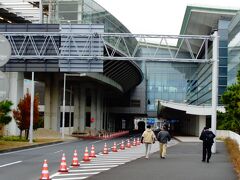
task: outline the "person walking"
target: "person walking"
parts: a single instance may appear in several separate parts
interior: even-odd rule
[[[212,152],[211,151],[212,146],[214,142],[215,135],[211,130],[210,131],[208,127],[204,127],[204,128],[199,138],[199,139],[203,141],[202,152],[202,162],[205,162],[206,160],[206,155],[207,157],[207,162],[208,164],[211,157]]]
[[[168,131],[167,132],[167,127],[165,126],[163,126],[161,131],[159,132],[157,136],[157,140],[159,141],[160,149],[160,158],[164,159],[166,158],[167,150],[167,142],[171,140],[171,137]]]
[[[147,129],[143,132],[141,140],[141,143],[144,143],[146,148],[145,154],[145,158],[148,159],[149,157],[149,156],[151,149],[152,144],[155,143],[156,138],[154,133],[151,129],[151,125],[147,125]]]

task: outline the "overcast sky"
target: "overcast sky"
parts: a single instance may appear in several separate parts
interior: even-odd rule
[[[175,35],[179,34],[186,8],[187,5],[202,6],[214,7],[223,8],[240,9],[240,0],[94,0],[97,2],[112,14],[119,20],[133,33],[158,34]]]

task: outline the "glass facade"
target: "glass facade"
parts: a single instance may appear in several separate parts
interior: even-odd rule
[[[208,64],[202,64],[196,69],[198,70],[194,73],[193,80],[188,82],[187,91],[187,103],[195,105],[199,105],[210,104],[211,102],[211,95],[212,83],[211,85],[212,79],[212,74],[211,76],[212,70],[212,66]]]
[[[229,27],[229,34],[228,53],[228,74],[227,81],[228,85],[230,85],[237,82],[236,81],[237,72],[240,68],[240,11],[233,19],[230,24]]]
[[[147,79],[146,92],[147,90],[147,111],[157,111],[157,104],[158,100],[172,101],[175,102],[182,103],[186,101],[186,97],[187,87],[188,83],[194,80],[192,78],[197,69],[197,64],[193,63],[174,63],[160,62],[162,63],[156,62],[145,62],[145,70],[144,72]],[[157,47],[151,46],[146,47],[142,45],[141,50],[141,55],[145,57],[154,53]],[[159,48],[158,53],[163,57],[170,58],[169,50],[163,48]],[[180,56],[188,58],[189,54],[181,53]],[[173,54],[177,52],[172,49]]]
[[[104,24],[104,32],[109,33],[130,33],[130,31],[117,19],[110,13],[93,0],[58,0],[55,5],[53,9],[55,9],[55,12],[54,10],[51,18],[50,18],[52,23],[63,24]],[[128,50],[131,54],[133,52],[135,47],[137,43],[137,40],[133,38],[128,38],[130,39],[125,39],[125,41],[120,41],[118,47],[119,51],[123,54],[127,54]],[[109,43],[114,46],[117,42],[118,38],[114,37],[107,37],[105,40]],[[127,46],[130,49],[126,49],[125,42],[126,42]]]
[[[194,76],[194,81],[190,82],[189,82],[187,90],[187,101],[189,104],[198,105],[210,105],[212,97],[211,93],[212,89],[212,68],[211,64],[200,64]],[[224,20],[219,20],[218,23],[219,46],[219,67],[218,94],[218,103],[221,104],[220,98],[226,89],[227,85],[228,61],[228,28],[230,21]],[[207,46],[209,47],[208,52],[208,57],[211,58],[212,56],[212,43]]]

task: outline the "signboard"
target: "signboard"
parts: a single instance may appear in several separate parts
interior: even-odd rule
[[[7,63],[9,61],[11,54],[11,48],[10,44],[6,38],[2,35],[0,35],[0,67]]]
[[[155,121],[155,118],[147,118],[147,124],[150,125],[154,125]]]

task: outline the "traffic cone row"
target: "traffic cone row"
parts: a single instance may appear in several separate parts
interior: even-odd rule
[[[44,160],[44,161],[40,178],[40,180],[50,180],[48,168],[47,160]],[[89,162],[90,160],[90,158],[94,158],[96,157],[95,150],[94,146],[92,144],[90,155],[88,153],[88,149],[86,146],[83,159],[84,162]],[[68,169],[67,167],[65,154],[63,152],[60,166],[58,172],[63,173],[68,173]],[[73,158],[71,166],[76,167],[80,166],[80,164],[78,160],[77,150],[74,150]],[[136,141],[135,137],[132,145],[135,146],[140,145],[140,141],[138,137]],[[108,148],[106,143],[105,142],[103,150],[103,154],[108,154]],[[112,149],[113,152],[118,152],[116,142],[114,142]],[[120,147],[121,151],[125,149],[124,141],[122,141]],[[131,148],[131,145],[130,141],[128,138],[126,146],[127,148]]]

